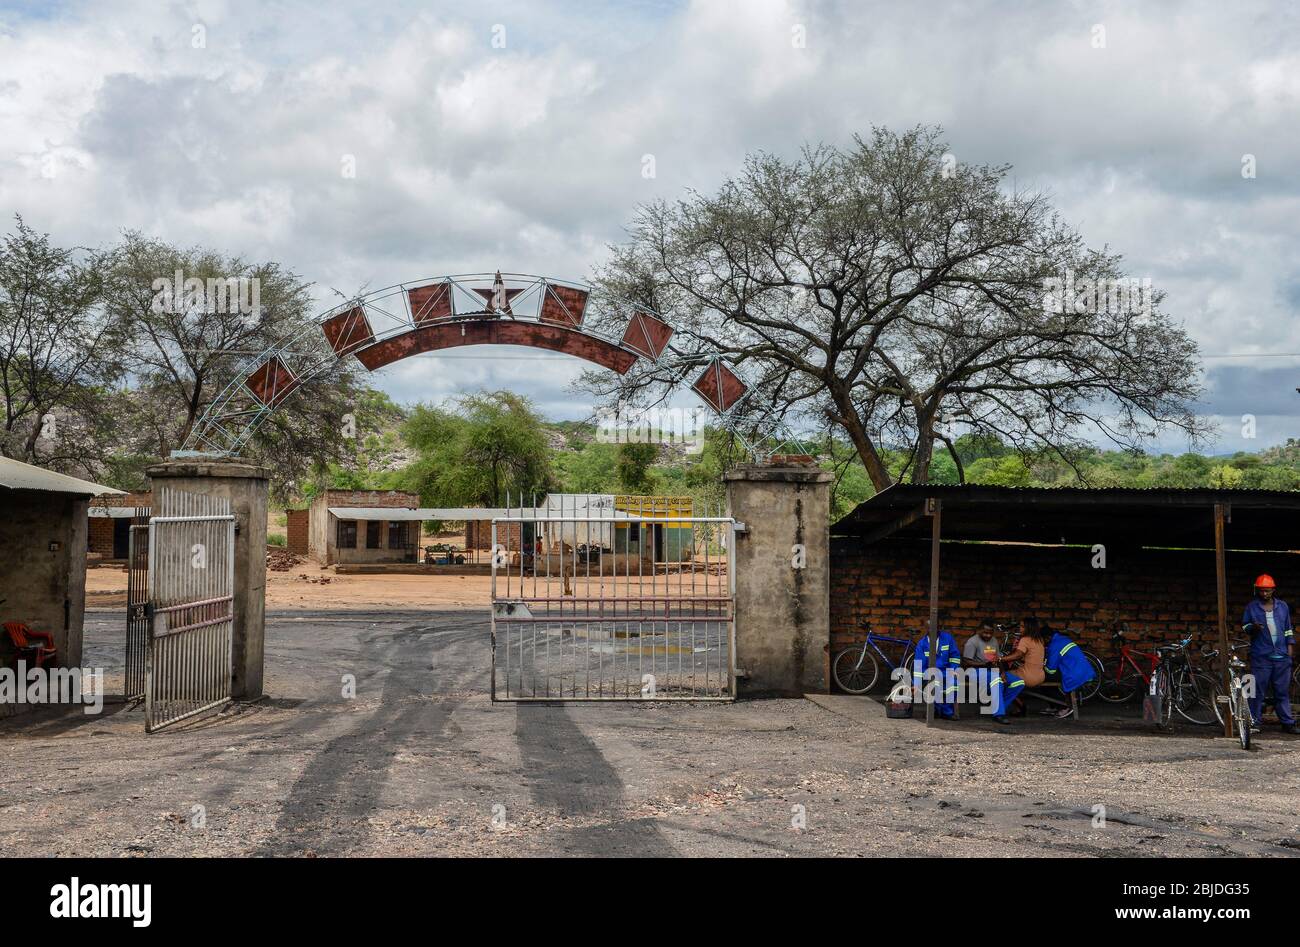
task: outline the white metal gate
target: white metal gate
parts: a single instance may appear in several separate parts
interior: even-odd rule
[[[124,687],[124,697],[131,701],[143,700],[145,694],[146,668],[149,645],[148,590],[149,549],[149,528],[146,524],[129,526],[127,615],[126,628]]]
[[[233,594],[234,520],[228,499],[163,488],[150,521],[148,546],[149,632],[145,680],[146,731],[152,732],[228,703],[231,699],[233,631]]]
[[[731,700],[735,693],[734,644],[734,582],[729,551],[734,548],[734,521],[723,515],[697,515],[689,498],[615,497],[567,497],[543,508],[526,508],[492,521],[492,700]]]

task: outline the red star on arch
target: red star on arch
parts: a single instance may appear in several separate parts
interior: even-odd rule
[[[525,291],[523,288],[506,288],[499,270],[495,276],[492,288],[474,288],[473,291],[483,297],[485,301],[485,312],[492,313],[501,313],[512,316],[511,301],[515,296]]]

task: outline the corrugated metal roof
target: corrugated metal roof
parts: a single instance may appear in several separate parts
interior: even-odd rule
[[[106,506],[91,506],[88,510],[88,518],[99,518],[128,519],[135,518],[138,514],[135,507]]]
[[[616,510],[588,510],[560,512],[559,508],[537,507],[482,508],[415,508],[353,507],[329,507],[329,513],[340,519],[366,521],[424,521],[433,520],[456,521],[485,521],[493,519],[557,519],[590,516],[613,520],[629,520],[635,518],[631,514]]]
[[[1213,545],[1213,508],[1223,503],[1227,518],[1226,541],[1232,549],[1288,550],[1300,544],[1300,491],[1241,490],[1198,488],[1064,488],[896,484],[864,502],[832,526],[832,535],[872,543],[891,536],[899,538],[928,538],[932,526],[924,505],[930,497],[942,502],[942,534],[944,539],[1080,545],[1118,543],[1152,547],[1206,548]]]
[[[46,492],[56,492],[91,496],[108,494],[123,495],[125,491],[58,473],[12,459],[0,457],[0,486],[15,490],[30,490]]]

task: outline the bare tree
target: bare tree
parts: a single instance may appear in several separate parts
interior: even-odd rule
[[[1047,447],[1066,456],[1084,434],[1099,434],[1131,447],[1171,424],[1195,436],[1200,431],[1190,408],[1200,388],[1196,348],[1183,330],[1159,310],[1159,293],[1137,294],[1144,305],[1097,308],[1097,299],[1044,291],[1055,280],[1104,290],[1124,278],[1117,255],[1088,250],[1079,235],[1056,216],[1044,195],[1003,189],[1008,167],[959,165],[948,151],[938,128],[916,128],[900,135],[880,128],[848,149],[808,148],[793,162],[764,153],[749,157],[742,173],[710,196],[692,192],[682,201],[643,206],[630,227],[630,239],[597,276],[604,289],[666,313],[676,330],[668,357],[653,365],[644,360],[623,379],[587,377],[600,395],[623,400],[658,395],[691,378],[717,353],[738,367],[754,388],[746,410],[800,418],[840,429],[849,437],[877,490],[893,482],[881,453],[886,443],[908,444],[910,479],[925,483],[936,443],[951,446],[956,427],[999,434],[1017,445]]]

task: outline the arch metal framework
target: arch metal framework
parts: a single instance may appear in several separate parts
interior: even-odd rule
[[[246,361],[195,424],[184,446],[186,452],[238,454],[264,420],[302,384],[343,358],[353,356],[371,371],[413,355],[463,346],[490,344],[526,346],[569,354],[625,375],[643,358],[660,366],[678,359],[684,372],[696,365],[702,369],[690,388],[716,414],[721,425],[732,430],[752,390],[720,357],[677,356],[668,346],[675,330],[660,314],[586,284],[540,276],[499,272],[451,275],[387,287],[331,308],[304,330]],[[602,317],[596,325],[587,317],[598,312]],[[608,325],[622,325],[621,334],[610,330]]]

